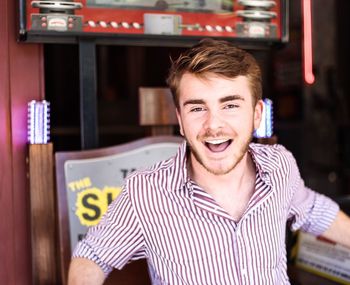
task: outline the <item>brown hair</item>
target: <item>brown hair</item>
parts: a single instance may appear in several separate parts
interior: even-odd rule
[[[252,55],[228,42],[210,39],[204,39],[190,49],[180,55],[178,59],[172,62],[167,81],[173,96],[174,102],[176,107],[179,108],[179,87],[182,77],[186,72],[201,77],[205,77],[211,73],[227,78],[235,78],[239,76],[245,76],[248,78],[253,98],[253,104],[255,105],[258,100],[262,98],[262,84],[261,71],[256,61]]]

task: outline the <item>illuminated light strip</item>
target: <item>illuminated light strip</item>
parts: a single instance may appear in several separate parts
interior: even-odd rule
[[[40,102],[33,100],[28,104],[28,142],[31,144],[43,144],[48,143],[49,139],[49,127],[50,129],[49,120],[49,103],[44,100]]]
[[[262,116],[262,117],[259,128],[254,132],[254,136],[257,138],[267,138],[272,137],[273,133],[273,111],[272,100],[266,98],[263,100],[264,104]]]
[[[313,84],[315,80],[315,77],[313,73],[313,65],[312,42],[312,27],[311,4],[311,0],[302,0],[303,10],[303,31],[304,35],[303,40],[303,53],[304,59],[303,57],[304,65],[304,78],[305,82],[309,84]]]

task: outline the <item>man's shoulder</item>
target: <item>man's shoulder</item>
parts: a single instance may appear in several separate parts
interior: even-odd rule
[[[124,182],[124,187],[127,192],[137,194],[135,193],[143,194],[155,191],[164,190],[171,191],[178,187],[183,182],[182,175],[182,169],[177,163],[176,156],[165,160],[160,161],[147,168],[141,170],[137,170],[127,176]]]
[[[255,143],[251,143],[250,146],[251,149],[256,153],[260,155],[266,156],[277,155],[290,155],[291,153],[286,147],[280,144],[274,144],[270,145],[264,144]]]
[[[161,160],[149,167],[137,170],[127,176],[124,181],[124,192],[126,193],[138,195],[149,195],[146,193],[159,193],[165,191],[171,191],[179,189],[182,187],[185,180],[186,172],[186,144],[184,143],[179,146],[177,153],[167,159]]]
[[[148,167],[141,169],[136,170],[126,177],[126,181],[155,176],[161,175],[166,172],[170,171],[175,168],[175,157],[170,157],[170,158],[163,160],[160,161]]]
[[[283,164],[287,164],[291,165],[291,164],[295,165],[295,159],[293,155],[287,148],[280,144],[266,145],[265,144],[251,143],[250,148],[256,160],[257,160],[263,164],[275,164],[276,167],[280,167]]]

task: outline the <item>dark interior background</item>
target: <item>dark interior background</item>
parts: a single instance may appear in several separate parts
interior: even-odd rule
[[[348,72],[350,47],[348,14],[350,2],[346,1],[313,0],[313,11],[314,69],[317,81],[311,86],[305,85],[302,76],[302,30],[301,1],[290,1],[290,41],[282,47],[272,47],[265,50],[251,50],[260,63],[264,74],[264,96],[272,99],[274,103],[275,133],[278,137],[278,141],[294,153],[307,185],[332,197],[340,197],[350,193],[350,127],[349,123],[350,89]],[[98,45],[97,50],[98,80],[98,112],[99,142],[101,147],[115,145],[146,136],[148,131],[145,127],[140,126],[138,120],[138,86],[156,87],[165,86],[165,80],[170,61],[170,56],[175,57],[184,49],[177,47],[146,47],[136,46]],[[51,138],[56,151],[80,149],[79,78],[78,45],[57,45],[45,44],[45,84],[47,100],[51,102]]]

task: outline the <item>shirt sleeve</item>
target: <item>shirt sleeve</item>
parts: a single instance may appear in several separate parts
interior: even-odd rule
[[[289,216],[289,220],[291,223],[291,227],[292,231],[301,230],[317,236],[320,235],[326,231],[334,220],[339,210],[339,206],[331,199],[306,187],[303,180],[300,176],[300,174],[294,158],[291,158],[293,163],[292,170],[293,187],[292,188],[293,196]]]
[[[75,258],[79,257],[86,258],[94,262],[101,267],[106,276],[115,268],[120,269],[131,260],[139,259],[144,257],[144,241],[140,225],[129,198],[128,193],[124,190],[115,201],[111,203],[106,213],[103,217],[98,225],[89,228],[88,232],[85,238],[79,242],[74,250],[72,257]]]

